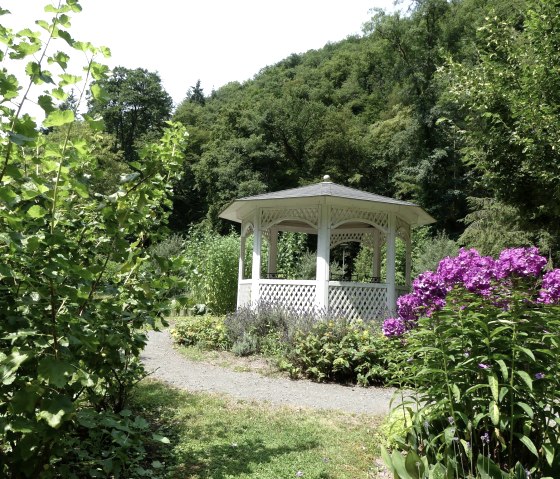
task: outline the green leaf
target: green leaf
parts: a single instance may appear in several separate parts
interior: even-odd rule
[[[489,406],[489,416],[493,424],[496,426],[499,424],[500,413],[498,405],[495,401],[490,401]]]
[[[547,463],[551,466],[552,466],[554,460],[555,452],[555,448],[552,444],[548,443],[542,445],[542,446]]]
[[[48,212],[48,211],[38,205],[32,205],[27,211],[27,213],[30,217],[35,218],[40,218],[45,216]]]
[[[70,364],[52,357],[47,357],[42,359],[38,367],[38,377],[52,385],[59,387],[65,386],[68,382],[74,369]]]
[[[381,455],[384,462],[386,466],[390,469],[393,474],[395,474],[395,471],[391,457],[385,447],[382,444],[381,449]]]
[[[538,452],[534,444],[530,438],[524,435],[518,434],[516,434],[519,438],[521,442],[525,445],[530,452],[538,458],[539,457]]]
[[[461,398],[461,395],[459,387],[458,388],[457,384],[453,384],[452,386],[452,390],[455,401],[459,403]]]
[[[415,479],[419,479],[423,477],[424,471],[424,465],[419,457],[412,449],[408,451],[405,461],[405,466],[406,470],[410,476]]]
[[[23,363],[29,358],[29,354],[23,353],[23,354],[16,350],[7,355],[0,353],[0,382],[5,385],[12,384],[16,377],[16,372]]]
[[[154,433],[153,435],[152,433],[152,439],[155,441],[165,444],[170,444],[170,440],[167,437],[159,435]]]
[[[68,419],[69,414],[74,411],[74,405],[68,397],[61,395],[51,399],[45,399],[41,405],[41,409],[37,414],[38,420],[45,420],[49,426],[56,429],[60,427],[63,422]]]
[[[393,451],[391,456],[392,460],[397,476],[401,479],[412,479],[408,473],[406,469],[405,463],[405,459],[402,454],[398,451]]]
[[[532,408],[526,403],[520,401],[516,403],[519,407],[523,409],[528,416],[529,418],[533,419],[534,415],[534,412]]]
[[[531,392],[533,389],[533,383],[531,378],[527,372],[518,370],[517,372],[516,370],[516,374],[518,374],[525,383]]]
[[[55,110],[48,115],[43,124],[46,127],[52,127],[61,126],[70,123],[74,121],[74,115],[73,111],[69,110]]]
[[[430,470],[429,475],[429,479],[446,479],[447,477],[447,472],[445,466],[439,462]]]
[[[90,128],[94,131],[103,131],[105,127],[105,123],[102,117],[93,117],[89,114],[85,114],[84,113],[83,118],[88,124]]]
[[[504,381],[507,381],[509,377],[508,369],[504,361],[505,360],[500,359],[496,360],[496,361],[500,367],[501,374]]]
[[[507,474],[500,470],[500,469],[491,459],[487,457],[480,453],[477,460],[477,469],[481,479],[503,479],[507,478]]]
[[[492,374],[488,376],[488,381],[492,394],[494,401],[498,402],[499,397],[499,383],[497,378],[495,374]]]
[[[48,95],[40,95],[38,98],[38,103],[40,107],[44,110],[47,115],[51,113],[51,112],[55,110],[55,107],[52,100],[52,97]]]
[[[534,355],[532,351],[529,349],[525,347],[521,346],[516,346],[515,349],[520,351],[522,352],[534,361],[536,360]]]
[[[96,83],[95,83],[91,85],[91,91],[93,98],[97,100],[104,101],[109,99],[107,92],[103,87]]]

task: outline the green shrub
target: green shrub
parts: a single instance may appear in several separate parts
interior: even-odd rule
[[[224,236],[206,231],[196,231],[192,230],[185,242],[185,246],[183,254],[184,266],[184,272],[191,304],[206,304],[211,311],[217,314],[225,314],[235,310],[236,305],[239,256],[240,243],[238,235],[234,233]]]
[[[297,331],[293,337],[292,344],[287,355],[287,361],[282,365],[294,376],[305,376],[317,381],[332,381],[342,383],[357,383],[364,386],[385,384],[392,376],[395,364],[399,363],[402,349],[399,345],[386,339],[382,334],[378,326],[360,321],[349,321],[342,319],[318,321],[309,331]]]
[[[201,315],[196,316],[190,316],[177,319],[171,333],[175,341],[179,344],[187,346],[197,345],[209,349],[228,349],[231,344],[228,338],[224,323],[224,316]]]
[[[71,88],[83,88],[84,96],[100,97],[103,92],[95,82],[103,79],[109,70],[93,59],[109,50],[74,40],[66,30],[73,13],[82,9],[76,1],[65,0],[45,9],[53,17],[16,34],[9,28],[0,27],[3,55],[11,59],[1,72],[0,177],[0,478],[108,477],[134,477],[144,473],[137,467],[143,449],[141,419],[132,418],[125,409],[131,387],[143,376],[138,357],[147,340],[142,330],[167,312],[165,290],[182,280],[173,276],[173,261],[163,261],[159,276],[143,266],[152,260],[145,246],[164,230],[172,187],[170,180],[180,176],[185,136],[184,128],[171,124],[157,143],[143,145],[133,173],[119,175],[112,171],[112,193],[98,189],[101,177],[107,179],[108,172],[100,166],[98,136],[101,123],[84,114],[82,128],[75,128],[79,103],[73,111],[55,106],[68,97]],[[47,117],[40,125],[25,112],[28,92],[41,84],[39,102]],[[70,75],[67,55],[56,50],[75,51],[85,60],[87,73],[82,77]],[[95,83],[86,93],[87,79]]]

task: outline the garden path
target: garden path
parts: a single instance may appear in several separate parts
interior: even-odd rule
[[[178,388],[193,392],[201,391],[228,395],[239,400],[267,401],[272,404],[319,409],[330,409],[362,414],[387,414],[395,390],[388,388],[368,388],[344,386],[336,384],[320,384],[305,380],[292,380],[285,378],[275,378],[264,376],[254,372],[239,372],[206,363],[188,360],[173,348],[173,342],[168,331],[148,331],[148,342],[141,358],[147,370],[153,377]]]

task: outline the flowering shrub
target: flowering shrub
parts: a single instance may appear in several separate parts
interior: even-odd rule
[[[503,250],[498,259],[480,256],[476,250],[461,250],[457,257],[441,260],[436,272],[423,273],[414,281],[412,293],[398,300],[398,317],[385,320],[384,334],[406,343],[410,357],[404,367],[407,383],[414,384],[415,396],[404,399],[401,405],[408,418],[406,433],[396,441],[407,454],[396,451],[384,458],[397,478],[436,477],[531,478],[560,477],[560,429],[558,419],[560,408],[558,401],[560,390],[558,358],[560,354],[560,269],[542,274],[547,261],[534,247]]]

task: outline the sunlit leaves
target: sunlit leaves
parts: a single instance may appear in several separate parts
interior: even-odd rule
[[[74,121],[74,113],[70,110],[53,110],[47,117],[43,123],[45,127],[50,127],[61,126],[70,123]]]

